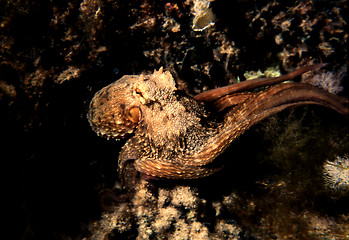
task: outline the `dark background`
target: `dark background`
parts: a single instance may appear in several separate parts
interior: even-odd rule
[[[231,84],[238,78],[243,81],[245,72],[263,70],[272,65],[278,65],[282,73],[313,63],[324,62],[331,63],[325,70],[346,73],[348,64],[348,6],[346,1],[298,1],[289,3],[284,1],[215,1],[210,4],[216,17],[214,26],[204,31],[193,31],[191,27],[193,19],[192,5],[182,1],[68,1],[0,1],[0,92],[2,151],[3,172],[6,177],[3,198],[10,200],[14,230],[11,239],[67,239],[81,236],[88,223],[99,218],[101,211],[98,194],[105,188],[112,188],[119,180],[117,170],[117,155],[125,141],[115,142],[100,138],[91,130],[86,117],[89,103],[95,92],[126,74],[136,74],[150,72],[163,66],[174,74],[180,88],[193,95],[207,89]],[[233,189],[237,189],[259,198],[259,193],[254,184],[263,177],[276,173],[283,177],[287,172],[304,182],[298,203],[304,202],[303,210],[308,208],[332,216],[344,215],[348,217],[348,210],[344,203],[347,197],[328,197],[327,193],[319,192],[320,187],[309,188],[313,176],[318,174],[324,161],[348,153],[348,134],[347,119],[332,111],[318,107],[309,107],[293,111],[288,111],[251,129],[232,146],[222,158],[233,159],[218,176],[190,184],[208,186],[201,194],[207,197],[214,195],[218,198]],[[281,152],[274,146],[286,134],[284,145],[287,151]],[[298,119],[302,119],[291,135],[284,132]],[[340,95],[347,96],[348,75],[343,80],[344,91]],[[278,35],[284,40],[278,43],[274,40]],[[175,23],[180,24],[180,31],[174,30]],[[301,141],[301,145],[295,145],[293,140]],[[268,195],[267,199],[273,199],[274,195]],[[264,201],[259,207],[266,206]],[[304,196],[307,191],[310,196]]]

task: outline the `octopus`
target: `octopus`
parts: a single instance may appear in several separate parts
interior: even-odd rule
[[[295,71],[279,77],[254,79],[203,92],[195,96],[190,96],[184,91],[176,88],[176,82],[169,71],[165,71],[161,68],[152,74],[127,75],[98,91],[91,101],[88,116],[89,122],[92,128],[98,135],[113,139],[128,138],[119,155],[118,162],[118,170],[126,185],[132,185],[137,177],[141,176],[149,178],[162,179],[194,179],[209,176],[222,168],[213,162],[236,139],[252,126],[274,114],[289,108],[313,104],[320,105],[334,110],[343,115],[349,115],[349,100],[327,92],[317,87],[304,83],[289,81],[304,73],[327,65],[322,63],[301,68]]]

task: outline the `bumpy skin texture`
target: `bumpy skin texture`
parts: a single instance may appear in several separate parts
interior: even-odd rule
[[[119,170],[125,181],[130,183],[138,171],[147,176],[159,178],[186,179],[204,177],[215,172],[220,168],[212,164],[213,160],[228,147],[230,143],[250,127],[269,116],[290,107],[299,106],[307,104],[316,104],[331,108],[344,115],[348,115],[348,100],[328,93],[311,85],[300,83],[279,83],[290,79],[306,71],[324,66],[320,64],[301,69],[282,77],[267,79],[259,79],[209,91],[192,97],[176,89],[174,80],[170,73],[161,69],[149,75],[125,76],[97,92],[90,104],[89,119],[91,126],[98,134],[110,138],[119,139],[131,134],[134,134],[126,143],[119,156]],[[246,91],[257,87],[277,84],[257,93]],[[209,101],[215,112],[207,112],[205,105]],[[222,118],[217,117],[222,110],[226,111]]]

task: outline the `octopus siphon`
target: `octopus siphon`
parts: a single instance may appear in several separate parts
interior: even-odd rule
[[[153,178],[178,179],[193,179],[211,175],[220,169],[213,162],[231,143],[253,125],[270,116],[288,108],[311,104],[315,104],[330,108],[344,115],[349,115],[348,99],[337,96],[309,84],[289,81],[305,72],[325,66],[327,64],[316,64],[301,68],[295,71],[279,77],[249,80],[204,92],[195,96],[191,96],[177,89],[175,81],[170,72],[161,69],[151,74],[127,75],[97,92],[91,101],[88,115],[88,119],[93,130],[99,135],[114,139],[129,138],[120,152],[118,161],[119,173],[127,185],[131,185],[137,175]]]

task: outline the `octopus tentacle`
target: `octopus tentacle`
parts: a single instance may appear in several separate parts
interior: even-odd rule
[[[203,177],[211,175],[216,172],[222,168],[214,168],[206,166],[198,166],[182,165],[177,163],[173,163],[165,161],[159,161],[159,159],[151,158],[145,158],[138,161],[136,161],[134,165],[136,170],[140,171],[144,174],[150,176],[159,178],[176,179],[194,179]]]
[[[243,93],[237,93],[233,95],[226,95],[214,101],[213,102],[214,109],[219,112],[231,107],[235,106],[244,102],[250,98],[255,94],[250,92],[245,92]]]
[[[288,108],[312,104],[320,105],[334,110],[343,115],[349,115],[349,103],[348,99],[344,99],[313,86],[302,83],[284,83],[272,87],[262,92],[251,94],[247,100],[233,108],[226,116],[226,120],[216,137],[212,138],[200,151],[194,154],[182,156],[176,161],[184,165],[197,166],[202,166],[210,163],[229,146],[231,142],[237,138],[252,126],[270,116]]]
[[[320,63],[303,67],[296,70],[287,74],[278,77],[268,78],[259,78],[241,82],[231,85],[219,88],[206,91],[193,97],[198,101],[203,101],[207,102],[216,100],[226,95],[234,93],[240,92],[259,87],[268,86],[294,79],[296,77],[306,72],[317,69],[321,68],[328,65],[327,63]]]

